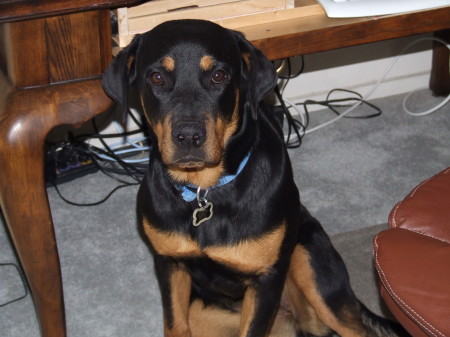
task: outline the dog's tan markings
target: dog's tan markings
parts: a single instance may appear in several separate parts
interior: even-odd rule
[[[175,151],[174,144],[172,140],[172,128],[171,123],[168,117],[165,117],[162,121],[158,121],[156,124],[152,125],[152,127],[157,137],[158,141],[158,148],[162,158],[163,162],[172,162]]]
[[[214,64],[214,59],[213,57],[209,55],[206,55],[202,57],[200,61],[200,67],[203,71],[207,71],[211,70]]]
[[[166,71],[170,72],[174,71],[175,67],[175,61],[172,57],[168,56],[164,56],[161,62],[161,64],[165,69]]]
[[[144,99],[143,95],[140,95],[140,100],[141,106],[143,110],[145,118],[149,124],[152,128],[154,127],[154,123],[150,120],[148,112],[144,103]]]
[[[242,58],[246,64],[249,71],[250,71],[252,67],[250,53],[243,53],[242,56]]]
[[[295,329],[294,319],[291,313],[286,312],[279,310],[272,326],[271,333],[270,331],[269,337],[297,337],[298,335]]]
[[[226,310],[212,306],[206,306],[200,300],[196,300],[191,305],[189,313],[189,322],[191,329],[192,337],[214,337],[237,336],[239,331],[240,313],[235,311]]]
[[[228,142],[231,137],[236,131],[238,127],[239,119],[239,100],[240,96],[239,94],[239,90],[236,90],[235,97],[235,105],[233,113],[230,120],[228,121],[223,121],[223,135],[222,139],[223,147],[225,148],[228,143]]]
[[[199,186],[204,189],[209,188],[217,184],[217,182],[223,173],[223,168],[221,163],[213,167],[206,167],[199,169],[185,170],[172,167],[168,168],[168,172],[172,178],[176,181],[180,183],[189,183],[194,185]]]
[[[283,297],[286,297],[286,302],[288,302],[294,316],[296,329],[297,331],[319,336],[326,336],[330,331],[328,327],[326,327],[318,317],[315,311],[307,301],[304,294],[301,289],[296,286],[290,274],[289,274],[286,279]]]
[[[272,266],[278,259],[281,245],[285,235],[285,225],[283,224],[276,229],[258,238],[250,240],[246,240],[233,245],[213,246],[204,249],[205,254],[212,259],[227,266],[246,273],[253,273],[262,274],[268,272]]]
[[[199,300],[195,300],[191,305],[189,313],[189,321],[191,332],[193,337],[213,337],[238,336],[241,317],[241,308],[237,308],[233,311],[223,309],[209,305],[209,307]],[[297,335],[294,328],[293,317],[288,313],[279,311],[275,319],[270,335],[270,337],[296,337]]]
[[[285,225],[283,224],[276,229],[266,234],[259,238],[243,241],[234,245],[212,246],[208,246],[202,250],[196,241],[185,235],[179,233],[167,232],[156,229],[148,220],[144,218],[143,223],[144,231],[156,252],[161,255],[176,257],[193,257],[205,255],[217,262],[246,273],[256,273],[260,274],[269,271],[272,265],[277,261],[281,244],[285,234]]]
[[[289,276],[293,282],[304,294],[306,300],[313,309],[320,321],[341,336],[352,337],[358,337],[365,336],[364,328],[355,319],[343,321],[337,318],[326,304],[320,294],[316,282],[316,276],[310,262],[310,257],[308,251],[300,245],[297,245],[292,255],[288,278]]]
[[[213,118],[208,115],[206,119],[206,128],[207,138],[203,146],[207,156],[211,161],[220,161],[222,158],[224,147],[223,137],[224,131],[224,125],[222,117]]]
[[[191,335],[188,321],[190,302],[190,296],[192,283],[190,274],[185,270],[180,268],[173,271],[170,278],[170,288],[171,290],[170,297],[173,321],[170,327],[165,321],[165,337],[191,337]]]
[[[251,287],[248,287],[245,293],[242,305],[242,309],[240,325],[239,337],[243,337],[247,336],[253,320],[257,298],[255,289]]]
[[[143,225],[144,231],[151,243],[156,252],[161,255],[176,257],[191,257],[200,256],[201,252],[197,242],[190,238],[182,234],[169,232],[161,231],[153,227],[147,219],[143,219]]]
[[[131,70],[131,66],[132,67],[135,60],[135,56],[134,55],[130,55],[127,61],[126,70],[127,68],[127,73],[129,74]]]
[[[236,90],[235,95],[235,106],[231,118],[227,119],[223,117],[219,117],[214,121],[208,119],[207,124],[207,132],[213,135],[211,142],[205,143],[206,150],[211,157],[222,155],[223,151],[232,135],[236,132],[238,126],[239,120],[239,90]]]

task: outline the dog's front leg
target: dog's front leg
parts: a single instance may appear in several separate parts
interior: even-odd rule
[[[256,282],[248,287],[245,293],[242,308],[239,337],[265,337],[269,336],[275,316],[278,310],[284,281],[284,273],[272,271],[265,275],[260,276]]]
[[[159,282],[162,299],[164,318],[164,325],[165,337],[191,337],[188,321],[189,306],[190,302],[191,287],[192,283],[190,274],[186,270],[183,264],[175,261],[173,259],[159,255],[154,255],[155,267],[155,271]]]

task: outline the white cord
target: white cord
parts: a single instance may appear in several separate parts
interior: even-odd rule
[[[296,104],[291,101],[287,99],[283,99],[287,108],[289,109],[290,108],[294,109],[297,115],[300,119],[302,124],[306,126],[307,120],[306,114],[297,107]]]
[[[142,145],[147,142],[147,138],[143,136],[140,136],[132,138],[126,137],[123,141],[111,144],[109,147],[115,155],[138,153],[150,150],[150,147],[146,145]],[[113,121],[113,125],[116,130],[118,138],[123,136],[124,130],[120,123]],[[134,163],[138,163],[147,162],[149,158],[145,157],[146,158],[134,159],[122,159],[124,162],[133,164]],[[115,159],[107,155],[97,153],[97,156],[105,160],[116,162],[116,159]],[[133,148],[122,149],[127,145]],[[129,109],[134,113],[138,113],[133,109]]]
[[[413,41],[406,46],[400,53],[388,66],[380,78],[372,87],[367,94],[363,97],[361,101],[357,102],[342,113],[334,118],[315,127],[306,130],[305,134],[311,133],[329,125],[344,117],[345,116],[355,109],[370,97],[381,84],[383,82],[394,66],[403,55],[409,49],[416,44],[423,41],[436,41],[443,44],[450,50],[450,45],[443,40],[438,38],[432,37],[425,37]],[[424,112],[414,113],[409,111],[406,107],[406,100],[416,91],[413,91],[406,96],[403,101],[403,107],[406,113],[415,116],[423,116],[435,111],[439,109],[447,103],[450,99],[450,95],[442,102],[435,107],[431,109]],[[300,112],[296,107],[296,104],[288,100],[283,99],[288,105],[296,110],[299,116],[304,120],[304,113]]]
[[[127,143],[133,147],[128,149],[119,150],[117,149],[123,148],[123,143],[117,143],[110,145],[111,150],[113,150],[114,154],[117,155],[134,153],[138,153],[148,151],[151,147],[142,145],[147,139],[146,137],[139,137],[127,140]],[[146,158],[134,159],[123,159],[121,160],[127,163],[136,163],[147,162],[149,158],[145,157]],[[97,156],[105,160],[112,161],[116,161],[115,159],[107,155],[101,154],[97,154]]]
[[[405,112],[410,115],[419,117],[420,116],[424,116],[432,113],[436,111],[442,107],[449,102],[450,98],[450,94],[440,103],[434,107],[428,110],[421,112],[414,112],[410,111],[407,107],[407,100],[415,93],[422,90],[424,90],[427,88],[423,88],[421,89],[415,90],[407,94],[404,98],[402,102],[402,105]]]

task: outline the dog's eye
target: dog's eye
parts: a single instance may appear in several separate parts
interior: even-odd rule
[[[218,84],[219,84],[225,81],[226,77],[227,77],[225,72],[222,70],[218,70],[214,72],[211,79],[213,83]]]
[[[158,86],[164,85],[165,83],[164,78],[162,74],[158,72],[154,72],[150,74],[149,79],[152,84]]]

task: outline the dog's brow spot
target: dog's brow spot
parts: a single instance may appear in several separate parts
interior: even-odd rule
[[[133,64],[133,63],[135,60],[135,56],[130,56],[127,62],[127,70],[129,73],[131,68]]]
[[[175,68],[175,61],[172,57],[168,56],[167,56],[163,58],[161,63],[162,65],[167,71],[172,72]]]
[[[202,57],[200,61],[200,67],[203,71],[207,71],[211,69],[214,64],[214,60],[213,57],[209,56],[210,55],[206,55]]]
[[[243,53],[242,56],[242,58],[246,64],[248,69],[251,70],[252,65],[251,64],[251,58],[249,53]]]

